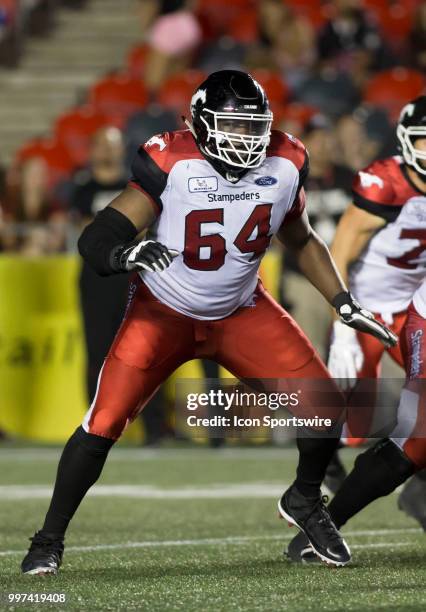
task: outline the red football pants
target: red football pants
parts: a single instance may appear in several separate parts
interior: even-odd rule
[[[426,325],[426,321],[415,309],[412,303],[408,310],[407,319],[402,331],[400,339],[402,354],[404,358],[407,380],[401,395],[398,411],[398,424],[392,434],[391,438],[405,453],[419,469],[426,468]]]
[[[298,380],[296,388],[303,387],[303,400],[299,415],[292,409],[295,416],[331,418],[334,423],[342,418],[343,400],[320,357],[302,331],[284,309],[275,302],[259,283],[254,296],[254,305],[240,308],[230,316],[220,320],[202,321],[181,314],[156,299],[139,279],[130,286],[131,300],[124,320],[105,361],[99,377],[96,397],[83,422],[85,431],[115,440],[119,438],[128,423],[135,418],[163,381],[184,362],[201,357],[215,360],[238,378],[267,379],[304,379],[304,386]],[[316,393],[312,392],[307,378],[325,380],[332,399],[327,399],[327,407],[318,409]]]

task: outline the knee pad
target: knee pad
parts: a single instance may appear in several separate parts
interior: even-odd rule
[[[73,437],[78,444],[83,447],[88,454],[98,456],[107,455],[109,451],[115,442],[114,440],[86,432],[82,426],[79,426],[75,431],[72,437]]]

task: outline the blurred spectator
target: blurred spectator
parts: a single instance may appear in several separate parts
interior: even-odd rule
[[[417,6],[414,16],[413,25],[409,38],[409,59],[412,67],[420,70],[426,73],[426,1],[424,0]]]
[[[87,369],[86,376],[88,395],[91,404],[95,395],[98,377],[104,360],[116,334],[123,318],[127,301],[129,281],[130,275],[124,274],[102,277],[97,275],[87,263],[83,260],[79,282],[80,296],[87,353]],[[116,127],[106,127],[98,131],[94,136],[91,150],[89,167],[77,173],[74,180],[74,189],[71,201],[71,213],[81,228],[92,220],[95,215],[106,207],[127,185],[127,176],[124,166],[124,145],[122,133]],[[142,414],[145,427],[147,444],[154,444],[163,434],[164,408],[162,395],[157,394],[145,408]]]
[[[309,152],[310,158],[310,170],[305,186],[307,197],[307,208],[311,225],[327,243],[331,243],[339,220],[350,200],[351,187],[353,174],[346,166],[334,162],[336,144],[331,124],[325,116],[317,114],[313,116],[306,126],[302,139]],[[326,349],[329,320],[329,308],[325,302],[317,299],[318,294],[300,273],[296,262],[291,252],[285,252],[284,258],[282,284],[282,299],[284,304],[291,309],[293,315],[306,331],[316,347],[324,357]]]
[[[193,0],[157,0],[156,2],[143,0],[142,5],[143,27],[148,28],[147,37],[150,49],[146,60],[145,79],[145,85],[152,94],[156,92],[167,77],[188,67],[191,59],[191,54],[201,41],[202,35],[201,28],[195,16],[191,10],[193,6]]]
[[[388,115],[385,110],[375,106],[364,103],[353,110],[353,115],[355,120],[362,124],[364,130],[368,138],[369,155],[374,151],[378,151],[371,156],[373,157],[388,157],[397,153],[397,143],[396,132],[393,126],[390,122]]]
[[[360,100],[360,93],[348,72],[336,70],[333,66],[326,66],[321,69],[311,73],[309,77],[296,91],[296,96],[299,101],[311,106],[316,107],[325,114],[336,117],[345,113],[349,113]]]
[[[245,45],[239,43],[229,36],[221,36],[221,37],[213,42],[207,44],[202,47],[196,61],[197,68],[204,70],[207,74],[218,70],[227,69],[244,70],[244,66],[246,62],[246,49]]]
[[[116,275],[109,277],[100,277],[83,260],[79,284],[87,352],[87,386],[90,403],[95,395],[98,376],[104,359],[121,322],[126,304],[129,279],[127,275]],[[94,137],[90,155],[90,167],[78,172],[73,180],[74,188],[70,204],[71,213],[81,228],[88,223],[124,189],[127,183],[124,171],[124,145],[121,132],[116,127],[108,127],[98,131]]]
[[[336,144],[331,123],[325,116],[317,114],[312,117],[305,129],[302,139],[310,154],[310,168],[306,186],[307,194],[307,203],[311,225],[329,245],[332,241],[338,221],[346,208],[350,196],[353,173],[347,166],[335,161],[335,152]]]
[[[342,116],[338,119],[335,125],[335,133],[337,145],[335,152],[335,159],[339,160],[354,172],[358,171],[369,164],[377,155],[380,147],[380,142],[370,138],[367,132],[365,123],[359,115],[353,113]]]
[[[280,0],[264,0],[258,3],[258,13],[259,45],[250,49],[247,59],[247,64],[250,69],[259,68],[276,69],[281,72],[290,86],[294,86],[302,81],[312,67],[316,59],[315,40],[313,29],[309,21],[294,12],[293,8]]]
[[[27,160],[18,168],[13,169],[10,173],[10,179],[7,186],[4,201],[4,216],[3,245],[4,250],[19,252],[22,254],[34,256],[53,253],[64,250],[66,243],[66,214],[49,192],[49,181],[47,165],[43,159],[35,157]]]
[[[126,156],[126,167],[129,168],[139,146],[148,140],[151,136],[155,134],[178,129],[178,120],[174,113],[164,108],[158,104],[150,104],[146,108],[131,116],[127,123],[125,130]]]
[[[359,62],[363,64],[376,63],[380,58],[383,47],[380,35],[367,13],[363,10],[360,0],[333,0],[332,5],[334,14],[324,25],[318,34],[318,51],[320,60],[333,60],[342,69],[353,70],[353,64]]]
[[[274,123],[279,130],[289,133],[298,138],[301,139],[307,125],[313,116],[318,113],[318,109],[296,102],[292,102],[283,108],[281,114],[275,113],[274,116]]]

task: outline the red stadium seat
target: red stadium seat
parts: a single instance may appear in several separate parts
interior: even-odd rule
[[[312,117],[320,111],[317,108],[297,102],[293,102],[289,104],[278,106],[274,108],[274,115],[273,128],[290,133],[294,136],[301,138],[307,124]]]
[[[93,134],[102,127],[108,124],[108,121],[104,114],[98,112],[93,108],[89,106],[80,106],[60,116],[55,123],[55,133],[58,141],[66,147],[73,162],[77,166],[82,166],[87,162],[89,154],[90,140]]]
[[[16,163],[19,165],[32,158],[42,158],[47,163],[49,174],[49,186],[52,187],[60,181],[65,179],[69,176],[73,169],[73,163],[65,146],[56,140],[45,138],[39,138],[26,142],[17,152],[15,158]]]
[[[149,53],[149,45],[143,44],[131,48],[129,53],[127,57],[127,66],[129,74],[133,78],[141,78],[144,72],[145,65],[148,53]]]
[[[256,9],[248,9],[242,14],[233,19],[230,25],[229,30],[230,36],[236,41],[243,44],[254,43],[258,37],[258,19]]]
[[[189,70],[184,73],[170,77],[162,86],[157,95],[157,101],[165,107],[173,110],[179,115],[188,115],[189,111],[189,103],[194,92],[197,87],[207,76],[204,72],[197,70]]]
[[[305,18],[316,29],[322,26],[325,21],[330,17],[333,12],[333,7],[330,5],[319,0],[283,0],[285,4],[289,5],[295,14]]]
[[[420,95],[424,91],[426,84],[426,80],[423,74],[415,70],[402,67],[397,67],[390,70],[383,71],[372,77],[367,84],[364,90],[363,97],[364,101],[378,106],[386,110],[391,120],[396,121],[402,106],[410,100]]]
[[[380,29],[386,39],[391,46],[395,46],[395,42],[403,41],[408,35],[411,29],[413,21],[413,13],[407,6],[402,3],[398,3],[387,7],[378,9],[375,12]]]
[[[303,130],[310,120],[315,114],[319,113],[319,110],[315,107],[297,102],[293,102],[283,107],[282,112],[279,118],[284,121],[289,121],[299,123]]]
[[[91,88],[89,96],[89,102],[95,107],[97,111],[107,116],[110,124],[121,128],[129,116],[142,109],[146,104],[148,100],[147,92],[141,80],[133,78],[126,74],[118,73],[107,77],[98,82]]]
[[[214,39],[223,34],[231,34],[231,30],[233,29],[239,18],[243,18],[247,11],[256,6],[256,0],[213,0],[198,0],[197,14],[203,28],[205,36],[209,39]]]
[[[289,96],[290,92],[287,85],[276,72],[271,71],[264,69],[258,69],[251,72],[252,76],[264,87],[273,111],[274,111],[276,107],[285,103]]]

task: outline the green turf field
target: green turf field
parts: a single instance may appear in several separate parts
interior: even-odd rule
[[[19,566],[28,538],[40,524],[48,503],[48,491],[54,477],[58,455],[55,449],[17,449],[0,447],[0,589],[3,599],[0,609],[40,610],[53,608],[47,605],[28,604],[13,607],[6,603],[5,594],[53,592],[66,594],[66,603],[52,607],[63,610],[234,611],[384,610],[426,610],[426,537],[414,523],[396,509],[396,495],[378,501],[346,527],[345,532],[353,553],[353,565],[339,569],[330,569],[325,566],[294,566],[283,559],[283,548],[295,532],[277,519],[276,497],[294,475],[296,454],[292,449],[231,449],[227,450],[183,449],[146,450],[119,448],[113,450],[95,495],[84,501],[69,531],[63,569],[57,578],[20,577]],[[353,458],[352,451],[347,451],[348,464]]]

